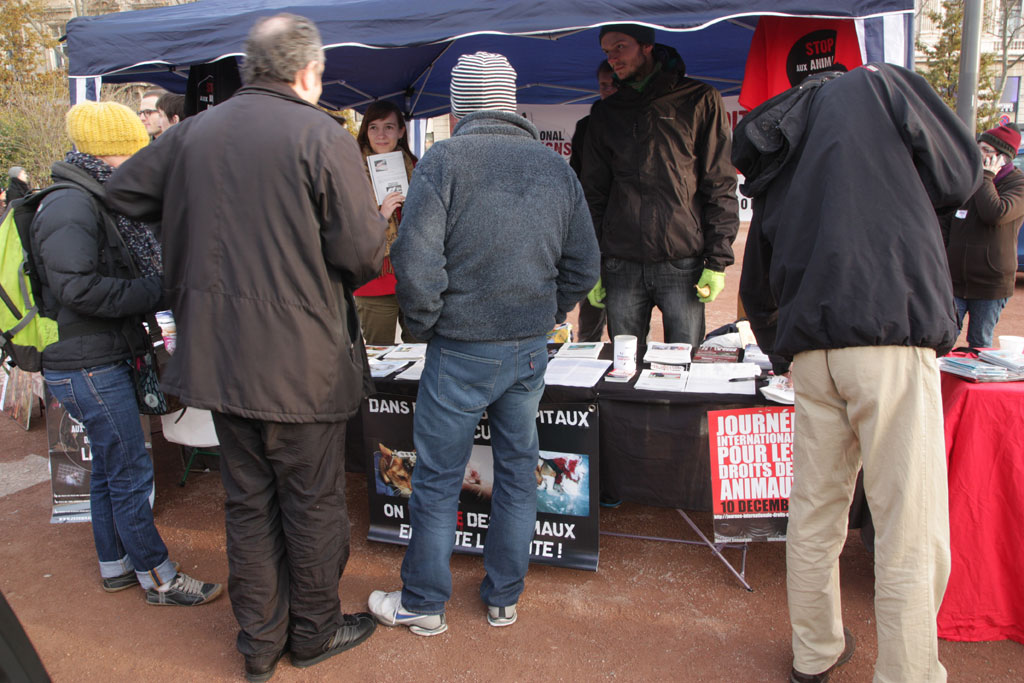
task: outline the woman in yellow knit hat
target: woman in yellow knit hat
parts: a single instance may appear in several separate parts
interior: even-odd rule
[[[66,117],[67,131],[76,148],[52,166],[53,181],[70,185],[50,192],[41,202],[31,229],[32,250],[42,286],[39,302],[42,314],[57,320],[60,339],[42,351],[43,374],[50,391],[85,428],[92,449],[91,500],[92,527],[104,591],[113,592],[139,585],[145,590],[146,603],[153,605],[199,605],[213,600],[222,592],[219,584],[201,582],[179,572],[157,530],[148,499],[153,482],[153,465],[145,449],[131,368],[132,359],[148,347],[141,317],[156,310],[162,296],[160,245],[147,225],[110,212],[103,206],[104,184],[117,167],[150,141],[138,116],[125,106],[111,102],[86,102],[72,107]]]

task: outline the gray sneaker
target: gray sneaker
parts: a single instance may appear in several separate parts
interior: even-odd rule
[[[146,594],[146,603],[152,605],[195,606],[205,604],[214,600],[222,593],[223,588],[221,584],[201,582],[179,571],[170,584],[168,590],[161,592],[156,589],[147,589]]]
[[[489,624],[494,627],[502,627],[509,626],[515,623],[517,619],[517,612],[516,605],[499,607],[495,606],[488,606],[487,615],[487,619]]]
[[[381,591],[373,591],[368,600],[369,609],[379,623],[389,626],[402,625],[407,626],[413,634],[423,636],[431,636],[443,633],[448,630],[444,614],[426,615],[407,612],[401,605],[401,590],[389,592]]]

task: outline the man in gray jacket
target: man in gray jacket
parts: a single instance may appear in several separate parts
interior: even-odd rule
[[[417,635],[428,636],[446,632],[445,605],[451,593],[450,555],[454,545],[458,499],[477,424],[485,412],[489,420],[495,475],[490,522],[484,549],[485,577],[479,589],[491,626],[510,626],[517,618],[516,605],[524,586],[536,516],[537,414],[547,362],[546,335],[596,283],[599,273],[599,251],[583,192],[571,168],[557,154],[540,143],[537,128],[515,113],[515,72],[503,56],[483,52],[461,56],[451,75],[452,114],[460,120],[451,139],[435,144],[416,167],[405,204],[402,229],[390,252],[397,278],[397,295],[409,329],[417,338],[429,340],[414,416],[415,465],[409,504],[412,534],[402,567],[403,590],[390,592],[376,591],[369,596],[370,610],[383,625],[406,625]]]
[[[230,597],[240,628],[237,643],[250,681],[268,680],[287,645],[293,666],[307,667],[363,642],[376,627],[370,614],[342,615],[337,586],[349,555],[349,526],[344,493],[345,422],[360,409],[365,359],[351,292],[377,274],[383,259],[386,225],[376,208],[356,143],[349,133],[315,105],[320,95],[324,58],[318,30],[307,18],[284,14],[260,20],[248,36],[242,88],[229,100],[170,128],[108,182],[107,199],[125,214],[163,222],[164,294],[176,318],[178,343],[161,384],[188,405],[211,410],[221,447],[221,473],[224,484]]]

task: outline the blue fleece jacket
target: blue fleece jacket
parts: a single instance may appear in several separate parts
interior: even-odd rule
[[[404,208],[402,226],[390,252],[397,279],[396,293],[409,331],[420,340],[437,335],[464,341],[495,341],[520,339],[546,334],[587,294],[599,277],[600,255],[587,204],[580,185],[569,165],[555,152],[538,141],[537,127],[519,115],[486,109],[462,118],[450,139],[436,143],[415,167]]]

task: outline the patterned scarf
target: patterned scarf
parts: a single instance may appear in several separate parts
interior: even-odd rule
[[[147,223],[134,220],[114,211],[110,211],[118,230],[128,249],[142,277],[163,274],[161,246]],[[94,156],[76,151],[67,152],[65,161],[85,171],[103,185],[110,177],[114,170],[111,166]]]

